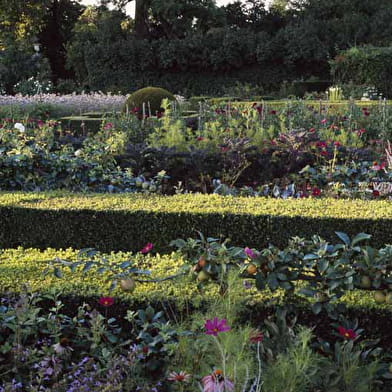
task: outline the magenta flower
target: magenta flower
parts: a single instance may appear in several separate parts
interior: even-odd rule
[[[230,327],[226,324],[226,320],[224,319],[220,320],[216,317],[211,321],[212,320],[207,320],[204,326],[206,330],[205,332],[208,336],[209,335],[217,336],[219,332],[224,332],[230,330]]]
[[[146,254],[152,250],[153,248],[153,244],[151,243],[147,243],[140,251],[140,253],[145,254]]]
[[[113,123],[109,122],[110,123],[106,123],[104,126],[104,130],[109,130],[113,128]]]
[[[257,257],[257,255],[253,250],[248,247],[246,247],[244,248],[244,252],[249,258],[253,259]]]
[[[114,299],[111,297],[101,297],[98,302],[99,302],[99,304],[105,307],[109,307],[113,305],[114,303]]]

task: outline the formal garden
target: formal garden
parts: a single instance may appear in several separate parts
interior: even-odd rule
[[[81,1],[57,0],[32,1],[0,0],[0,251],[0,392],[388,392],[392,391],[392,103],[390,7],[389,1],[340,0],[274,1],[268,6],[259,1],[223,2],[192,0],[137,0],[134,18],[125,13],[126,0],[87,6]]]

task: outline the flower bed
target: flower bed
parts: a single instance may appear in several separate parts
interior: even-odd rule
[[[272,250],[229,247],[210,238],[173,241],[183,255],[148,256],[154,245],[149,243],[133,255],[123,253],[102,255],[90,249],[75,252],[70,249],[64,251],[24,249],[3,250],[0,259],[1,286],[8,294],[2,296],[0,308],[0,390],[20,392],[25,390],[64,391],[99,391],[103,388],[127,392],[154,390],[160,392],[178,390],[211,392],[224,391],[267,392],[285,390],[290,387],[292,391],[330,391],[333,384],[346,391],[373,390],[379,392],[389,391],[392,374],[390,367],[390,340],[382,339],[382,348],[373,340],[390,316],[390,304],[381,305],[389,310],[383,313],[371,299],[365,302],[366,310],[357,308],[359,296],[354,290],[346,300],[355,310],[343,311],[340,304],[334,317],[331,308],[325,307],[317,317],[313,317],[296,302],[282,301],[264,290],[259,293],[243,284],[242,279],[250,280],[254,276],[264,271],[261,256]],[[340,232],[341,244],[330,245],[320,257],[331,258],[331,268],[337,267],[344,258],[365,260],[370,248],[359,245],[368,237],[362,234],[350,239]],[[283,255],[297,254],[300,261],[314,260],[304,253],[324,243],[313,240],[294,240],[290,246],[275,255],[283,260]],[[153,307],[128,309],[130,304],[138,306],[143,301],[161,303],[162,312]],[[213,274],[217,266],[221,266],[217,280],[212,275],[208,282],[199,280],[200,270]],[[374,251],[379,264],[384,260],[388,247]],[[120,283],[125,279],[134,279],[137,283],[135,290]],[[120,280],[119,288],[107,292],[111,279]],[[361,315],[363,320],[350,321],[346,315]],[[390,270],[382,272],[382,279],[390,279]],[[361,285],[360,275],[354,275],[353,283]],[[22,282],[31,286],[32,293],[21,286]],[[250,262],[255,264],[255,271],[248,272]],[[292,260],[293,274],[295,278],[296,260]],[[356,265],[346,263],[346,267],[356,269]],[[89,304],[80,302],[90,296]],[[170,282],[164,278],[173,273]],[[376,275],[372,285],[378,284]],[[392,332],[385,330],[385,338]],[[350,289],[345,281],[345,291]],[[191,278],[197,273],[196,282]],[[174,274],[177,268],[182,274]],[[311,274],[318,270],[310,268]]]

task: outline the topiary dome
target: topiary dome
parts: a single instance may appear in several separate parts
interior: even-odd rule
[[[168,91],[162,88],[154,87],[148,87],[138,90],[128,97],[125,103],[124,107],[124,111],[132,112],[137,107],[139,114],[143,108],[143,102],[145,105],[145,109],[147,115],[150,109],[152,115],[156,115],[157,112],[162,112],[161,104],[163,99],[167,98],[171,101],[175,101],[174,95]]]

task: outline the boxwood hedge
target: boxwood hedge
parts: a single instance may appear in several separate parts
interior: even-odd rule
[[[309,237],[317,233],[329,241],[336,240],[334,231],[342,231],[352,235],[363,232],[373,235],[371,244],[377,247],[392,242],[392,203],[387,201],[338,200],[330,199],[283,200],[259,198],[224,197],[216,195],[203,195],[199,194],[168,196],[138,194],[116,195],[58,193],[5,193],[0,193],[0,248],[10,248],[18,246],[41,248],[79,248],[91,247],[108,252],[117,250],[134,251],[141,249],[146,242],[153,242],[155,251],[166,251],[171,240],[178,238],[195,237],[198,230],[209,236],[229,238],[237,245],[261,248],[272,242],[278,246],[285,246],[289,238],[294,236]]]

